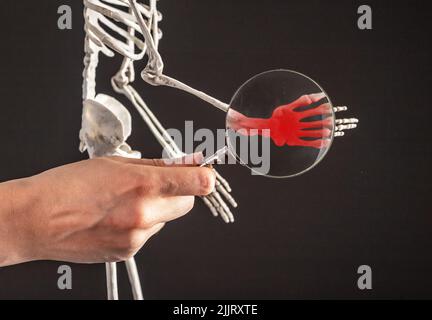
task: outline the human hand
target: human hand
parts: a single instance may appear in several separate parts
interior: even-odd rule
[[[8,189],[12,209],[6,214],[0,210],[0,230],[3,236],[0,245],[0,265],[10,265],[35,260],[56,260],[81,263],[93,263],[122,261],[134,256],[148,240],[162,229],[165,223],[181,217],[191,210],[194,204],[194,196],[203,196],[213,191],[216,180],[211,169],[182,165],[167,166],[163,160],[142,160],[113,157],[93,159],[71,164],[50,170],[36,176],[0,185],[0,199]],[[202,155],[195,155],[193,160],[197,165],[202,159]]]

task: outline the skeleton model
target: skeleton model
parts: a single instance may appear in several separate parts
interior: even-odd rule
[[[87,150],[90,157],[111,156],[115,155],[133,158],[141,158],[141,153],[132,150],[126,142],[132,131],[130,113],[120,102],[110,96],[96,93],[96,71],[101,53],[109,57],[119,54],[124,58],[119,70],[110,80],[114,91],[125,96],[136,109],[150,129],[154,136],[171,158],[177,158],[184,155],[171,137],[132,85],[135,79],[134,61],[147,61],[147,65],[140,75],[146,82],[155,86],[170,86],[190,93],[225,112],[229,110],[229,105],[165,75],[163,61],[158,51],[158,44],[163,35],[158,26],[163,17],[157,9],[157,0],[148,0],[146,4],[131,0],[84,0],[85,33],[85,53],[83,79],[83,112],[82,129],[80,133],[81,145],[79,149],[83,152]],[[212,194],[202,199],[214,216],[221,216],[226,223],[234,223],[234,217],[228,205],[236,207],[236,202],[230,194],[231,188],[225,179],[215,171],[217,179],[216,188]],[[143,297],[135,259],[125,261],[133,293],[134,299],[141,300]],[[106,263],[108,299],[113,300],[118,299],[116,263]],[[342,136],[344,130],[356,128],[357,119],[337,119],[336,136]],[[334,112],[345,111],[347,107],[337,107]]]

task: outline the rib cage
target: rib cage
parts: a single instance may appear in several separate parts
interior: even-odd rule
[[[140,28],[134,15],[126,11],[117,8],[114,6],[122,7],[127,10],[129,6],[126,2],[115,0],[104,0],[104,2],[97,0],[84,0],[85,11],[86,34],[93,43],[100,48],[103,53],[110,57],[114,56],[114,51],[132,60],[141,60],[144,56],[146,52],[146,44],[135,34],[141,34]],[[156,19],[161,18],[160,14],[153,15],[149,6],[139,5],[140,12],[148,19],[148,24],[152,25],[152,20],[156,15]],[[114,21],[124,25],[125,28],[122,28],[113,22]],[[111,30],[117,37],[107,32],[106,29]],[[140,50],[135,53],[135,46]],[[135,45],[131,47],[131,41]],[[124,41],[119,40],[120,36]]]

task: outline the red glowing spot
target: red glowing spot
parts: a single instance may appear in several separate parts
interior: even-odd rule
[[[324,99],[325,95],[322,93],[306,95],[289,104],[277,107],[269,119],[255,118],[249,118],[231,108],[228,115],[228,127],[233,130],[243,135],[252,136],[257,134],[271,138],[275,145],[281,147],[285,145],[310,147],[319,149],[328,147],[331,141],[333,129],[332,106],[328,103],[324,103],[312,108],[308,108],[304,110],[296,110],[307,107]],[[307,121],[310,117],[318,117],[322,120]]]

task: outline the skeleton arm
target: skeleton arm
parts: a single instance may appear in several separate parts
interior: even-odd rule
[[[157,37],[153,38],[150,30],[143,17],[136,0],[128,0],[133,12],[137,19],[146,43],[148,46],[149,61],[146,67],[141,74],[142,79],[153,86],[167,86],[181,90],[193,95],[203,100],[224,112],[228,112],[229,108],[229,105],[218,100],[201,91],[195,89],[175,79],[163,74],[163,61],[157,49]],[[336,124],[337,124],[335,137],[341,137],[345,135],[344,130],[354,129],[357,127],[358,119],[352,118],[348,119],[340,119],[336,120]],[[348,107],[334,107],[334,112],[346,111]],[[156,0],[149,1],[155,6]]]

